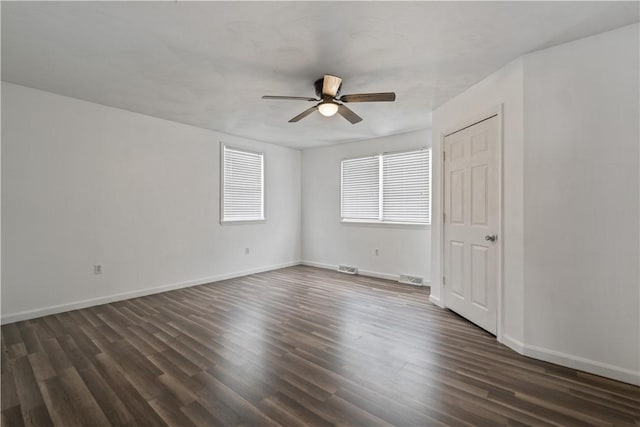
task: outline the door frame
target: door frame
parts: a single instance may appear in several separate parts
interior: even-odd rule
[[[445,239],[443,213],[444,215],[445,170],[443,158],[445,147],[445,137],[493,117],[497,117],[497,125],[498,187],[497,195],[498,199],[498,239],[496,247],[497,253],[497,285],[496,294],[497,298],[496,305],[497,314],[496,337],[498,342],[502,342],[503,330],[503,274],[503,246],[504,238],[503,215],[503,103],[479,113],[474,114],[460,121],[456,125],[444,129],[440,134],[440,147],[438,155],[441,162],[440,173],[440,194],[439,200],[441,209],[440,234],[441,238],[440,253],[440,281],[442,289],[441,296],[441,302],[443,307],[447,308],[444,278],[445,265],[444,252]]]

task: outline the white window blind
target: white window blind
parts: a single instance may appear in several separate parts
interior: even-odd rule
[[[264,157],[262,153],[256,153],[223,146],[222,167],[222,221],[241,221],[264,220]]]
[[[429,164],[429,150],[383,155],[382,159],[383,165],[383,204],[382,215],[384,220],[396,222],[423,223],[430,223]]]
[[[342,219],[353,220],[377,220],[379,216],[379,159],[377,155],[372,157],[362,158],[346,160],[342,161],[342,193],[341,197],[342,203],[341,215]]]
[[[430,148],[407,152],[384,154],[363,158],[342,160],[342,173],[341,218],[345,221],[379,222],[416,224],[430,224]]]

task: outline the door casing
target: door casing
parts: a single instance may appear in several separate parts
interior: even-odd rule
[[[441,162],[440,173],[440,195],[439,200],[441,209],[440,216],[440,264],[441,305],[446,308],[446,294],[444,290],[445,253],[444,224],[441,216],[444,212],[445,182],[443,158],[445,146],[445,138],[454,133],[495,116],[497,120],[497,144],[498,169],[497,173],[498,179],[498,219],[498,238],[496,247],[497,255],[497,288],[496,292],[497,298],[496,306],[497,314],[497,332],[496,337],[498,341],[502,343],[503,327],[503,306],[504,302],[503,293],[503,250],[504,246],[503,203],[503,103],[460,121],[455,125],[442,131],[440,135],[440,146],[438,154]]]

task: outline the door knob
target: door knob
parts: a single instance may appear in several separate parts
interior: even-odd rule
[[[486,235],[485,238],[486,242],[487,241],[495,242],[497,239],[497,235]]]

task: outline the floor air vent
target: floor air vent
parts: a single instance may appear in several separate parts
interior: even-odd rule
[[[414,285],[423,286],[423,278],[421,277],[408,275],[406,274],[401,274],[398,281],[401,283],[409,284]]]
[[[344,273],[356,275],[358,271],[357,267],[350,266],[344,265],[339,265],[338,267],[338,271]]]

